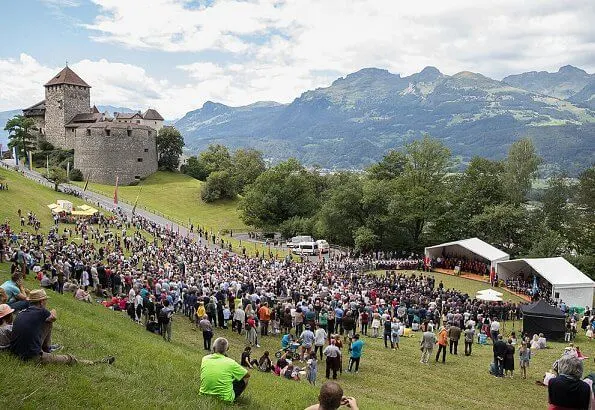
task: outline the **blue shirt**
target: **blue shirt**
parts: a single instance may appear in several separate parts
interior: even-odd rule
[[[291,342],[291,340],[289,334],[287,334],[283,336],[281,341],[281,345],[283,349],[287,348]]]
[[[344,313],[342,309],[340,308],[336,308],[335,311],[335,317],[338,319],[342,319]]]
[[[357,340],[354,342],[352,342],[351,347],[351,357],[354,358],[360,358],[361,356],[364,343],[362,340]]]
[[[20,294],[20,290],[16,283],[11,280],[9,280],[0,285],[4,290],[8,298],[7,304],[8,303],[12,303],[17,301],[16,295]]]

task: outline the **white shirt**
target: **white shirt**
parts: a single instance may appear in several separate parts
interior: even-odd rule
[[[320,346],[324,345],[327,335],[326,331],[322,328],[318,328],[315,333],[315,340],[314,344]]]
[[[490,327],[491,331],[496,332],[494,331],[499,331],[500,324],[499,323],[497,320],[492,321],[492,322]]]

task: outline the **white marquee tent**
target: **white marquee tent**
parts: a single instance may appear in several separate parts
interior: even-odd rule
[[[445,243],[425,248],[425,254],[427,257],[436,258],[446,256],[464,257],[470,259],[476,259],[478,256],[486,260],[490,263],[490,267],[494,269],[496,262],[508,260],[511,257],[506,253],[483,241],[477,238],[470,238],[468,239]]]
[[[511,278],[517,278],[521,273],[526,280],[532,281],[532,275],[536,274],[544,279],[552,285],[552,294],[554,299],[558,301],[563,301],[566,305],[579,307],[592,306],[595,282],[588,277],[562,257],[557,257],[553,258],[519,259],[499,262],[496,266],[496,270],[499,279],[505,280]]]

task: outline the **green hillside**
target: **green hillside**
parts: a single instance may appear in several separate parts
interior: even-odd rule
[[[152,212],[156,211],[181,224],[188,225],[189,219],[195,226],[199,225],[216,231],[225,229],[242,230],[247,229],[244,223],[240,220],[237,208],[237,201],[219,201],[214,204],[208,204],[200,199],[200,190],[202,182],[183,174],[159,171],[140,182],[138,186],[119,186],[118,195],[120,200],[132,204],[133,204],[140,191],[138,206]],[[113,197],[115,187],[108,185],[89,183],[89,189],[109,197]],[[78,182],[78,186],[84,186],[84,182]]]
[[[63,353],[93,359],[113,354],[117,359],[113,366],[69,367],[54,365],[38,366],[33,363],[23,363],[6,353],[0,353],[0,364],[5,382],[0,399],[0,409],[32,408],[112,408],[117,407],[218,409],[223,408],[267,409],[302,409],[316,401],[320,384],[324,381],[324,363],[320,363],[316,388],[307,384],[253,371],[247,390],[237,405],[226,407],[216,401],[198,396],[200,382],[199,367],[203,353],[201,336],[185,317],[175,316],[173,324],[173,342],[168,343],[129,320],[124,313],[112,311],[96,303],[91,305],[77,301],[70,294],[60,295],[50,292],[49,307],[58,309],[58,320],[54,325],[53,342],[64,345]],[[534,385],[564,348],[562,343],[551,343],[551,349],[540,351],[532,361],[528,379],[495,379],[487,372],[492,356],[491,346],[474,346],[473,356],[448,356],[446,365],[432,363],[426,367],[419,363],[419,334],[411,338],[401,338],[401,350],[384,349],[381,339],[365,338],[365,346],[359,374],[344,373],[338,378],[346,394],[356,397],[361,409],[420,408],[439,408],[496,409],[507,407],[523,409],[542,408],[547,401],[547,389]],[[46,228],[49,222],[46,204],[60,197],[49,189],[38,186],[15,174],[0,171],[9,181],[10,191],[0,191],[0,217],[15,216],[18,208],[37,212]],[[239,361],[245,338],[227,330],[215,330],[215,336],[227,336],[231,343],[230,357]],[[275,352],[281,343],[279,337],[268,337],[259,341],[262,347],[254,349],[253,358],[259,358],[264,350]],[[459,278],[449,278],[448,287],[473,290],[479,284]],[[577,341],[586,355],[593,357],[595,352],[581,333]],[[0,265],[0,283],[8,278],[9,264]],[[595,370],[592,360],[585,361],[586,373]],[[29,279],[25,286],[31,290],[37,287],[36,281]],[[508,322],[503,329],[507,335],[513,328]]]

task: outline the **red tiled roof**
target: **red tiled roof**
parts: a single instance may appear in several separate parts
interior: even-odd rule
[[[74,85],[90,88],[92,88],[73,71],[67,66],[55,76],[47,83],[45,84],[46,88],[48,86],[65,84]]]

